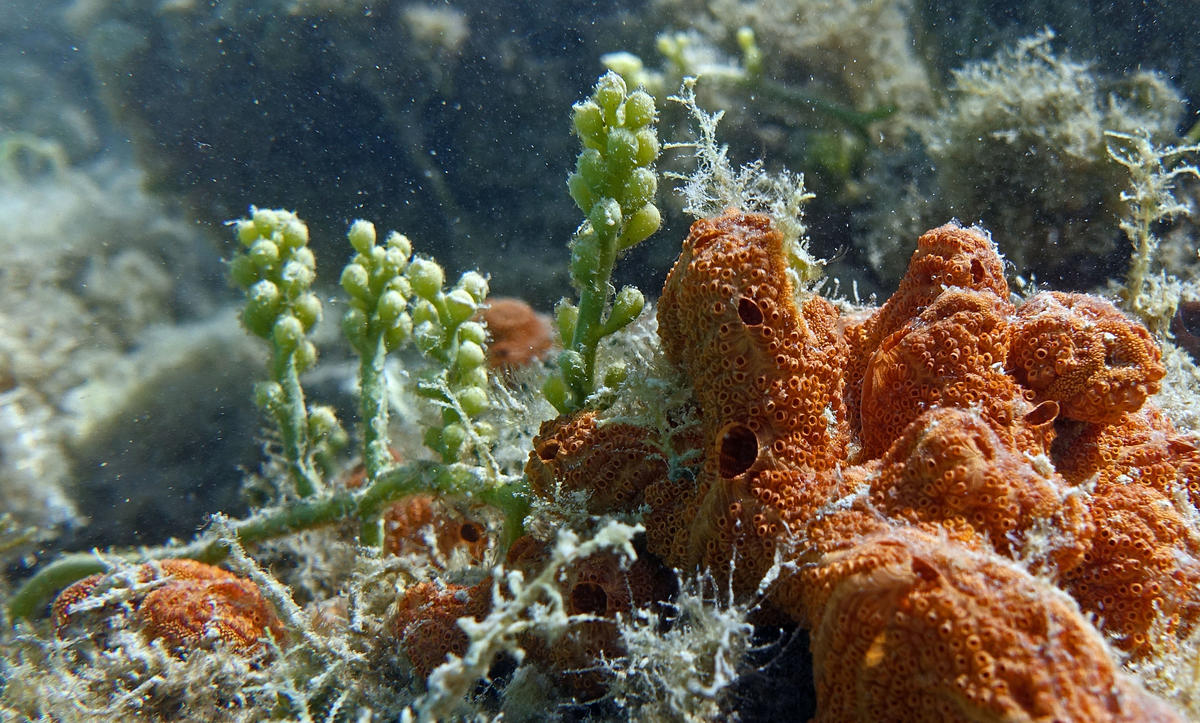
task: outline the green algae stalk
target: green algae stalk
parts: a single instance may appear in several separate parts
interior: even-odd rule
[[[363,490],[327,492],[303,499],[292,500],[278,507],[262,510],[246,520],[228,522],[227,528],[239,543],[246,545],[350,519],[375,520],[388,502],[419,492],[447,495],[467,495],[500,509],[504,516],[503,544],[508,544],[520,534],[522,522],[528,511],[528,499],[512,486],[489,486],[481,483],[474,469],[466,465],[448,465],[423,461],[393,467]],[[27,619],[38,613],[59,590],[88,575],[107,571],[110,559],[136,563],[168,558],[185,558],[216,565],[229,554],[228,546],[206,534],[191,543],[109,551],[102,555],[92,552],[67,554],[42,568],[19,588],[9,600],[8,611],[11,620]],[[378,546],[378,540],[366,539],[362,544]]]
[[[623,79],[611,70],[599,79],[590,98],[573,106],[573,127],[583,146],[574,171],[568,178],[568,192],[586,217],[570,244],[569,275],[580,294],[578,306],[563,300],[557,308],[557,323],[565,349],[558,359],[559,373],[549,379],[543,390],[551,403],[562,412],[581,407],[597,387],[596,352],[600,341],[635,320],[645,304],[641,291],[628,286],[615,293],[610,281],[618,255],[654,234],[662,220],[654,201],[658,183],[654,165],[661,149],[655,126],[657,114],[653,98],[642,89],[629,93]]]
[[[322,489],[323,483],[313,461],[318,446],[310,433],[309,414],[299,376],[316,362],[316,347],[307,336],[321,318],[321,303],[311,289],[315,274],[315,258],[307,245],[309,238],[307,226],[292,212],[251,208],[251,218],[232,222],[243,248],[230,262],[230,277],[247,293],[241,321],[249,332],[268,341],[272,346],[271,380],[255,386],[257,404],[274,419],[283,447],[285,459],[297,496],[306,497]]]
[[[403,345],[411,337],[413,322],[406,309],[413,290],[403,272],[410,264],[411,244],[405,236],[392,232],[383,246],[376,245],[376,230],[370,222],[357,220],[346,235],[357,254],[344,268],[341,277],[341,285],[349,297],[350,306],[343,318],[342,329],[360,358],[359,377],[363,443],[363,461],[368,482],[373,481],[392,463],[388,445],[388,404],[384,369],[387,353]]]

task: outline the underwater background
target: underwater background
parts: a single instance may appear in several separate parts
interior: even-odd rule
[[[885,303],[901,282],[920,234],[953,220],[988,231],[1014,300],[1046,290],[1103,295],[1153,336],[1164,370],[1150,385],[1169,431],[1175,490],[1199,483],[1200,305],[1197,148],[1200,129],[1200,14],[1191,2],[931,2],[895,0],[402,1],[384,0],[6,0],[0,4],[0,373],[0,717],[16,720],[393,720],[399,718],[710,719],[839,718],[816,691],[806,624],[751,585],[669,571],[687,565],[654,551],[654,516],[636,505],[598,509],[562,490],[579,481],[542,490],[530,468],[557,413],[597,407],[612,424],[655,422],[686,441],[684,417],[708,429],[676,361],[655,334],[654,307],[692,221],[740,198],[748,211],[780,211],[746,183],[698,203],[694,183],[719,160],[792,184],[791,228],[782,219],[795,289],[833,299],[845,319]],[[454,644],[415,653],[402,642],[433,608],[449,640],[459,616],[492,621],[463,596],[503,561],[536,580],[542,561],[561,584],[578,561],[607,548],[629,553],[616,574],[629,596],[622,644],[598,643],[611,665],[512,633],[456,683],[427,679]],[[568,177],[583,175],[587,134],[574,110],[608,70],[651,98],[656,153],[636,167],[657,173],[644,198],[610,177],[606,182],[654,208],[654,234],[628,242],[599,285],[606,337],[583,393],[558,355],[576,326],[558,301],[588,294],[575,264],[596,221]],[[260,605],[290,649],[217,634],[172,646],[145,636],[139,588],[163,582],[134,563],[219,541],[231,559],[241,605]],[[454,347],[423,346],[417,305],[381,377],[382,427],[369,432],[365,344],[343,338],[338,321],[381,291],[355,292],[343,268],[370,266],[371,248],[402,248],[391,228],[438,271],[405,267],[404,300],[423,298],[443,316],[428,320]],[[282,380],[279,332],[256,329],[236,260],[261,239],[295,237],[302,222],[305,273],[293,312],[302,323],[296,372],[311,450],[293,454],[287,416],[264,393],[261,379]],[[392,529],[412,524],[416,543],[362,549],[355,514],[332,511],[392,465],[429,475],[491,475],[487,492],[458,481],[429,483],[431,511],[393,511]],[[1200,716],[1198,650],[1186,612],[1169,653],[1142,654],[1112,639],[1114,670],[1164,701],[1164,715]],[[18,615],[30,579],[63,554],[93,551],[108,574],[82,622],[48,608],[57,588]],[[465,362],[486,295],[532,307],[512,360],[501,360],[503,319],[487,319],[490,361]],[[299,479],[318,476],[333,500],[318,525],[296,522],[307,495]],[[506,625],[538,627],[537,595],[513,588]],[[294,516],[252,543],[237,526],[283,510]],[[513,558],[513,515],[547,549]],[[627,661],[677,658],[691,650],[693,673]],[[1187,539],[1200,538],[1194,506],[1176,500]],[[673,473],[696,463],[679,445],[664,454]],[[438,589],[416,613],[403,608],[421,584]],[[703,154],[706,118],[727,153]],[[575,551],[551,546],[559,529],[573,530]],[[673,580],[663,590],[621,575]],[[424,367],[444,371],[433,394]],[[258,216],[255,209],[287,209],[296,215]]]

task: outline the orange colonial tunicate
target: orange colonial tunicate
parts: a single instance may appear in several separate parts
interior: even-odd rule
[[[727,579],[737,593],[747,593],[755,589],[768,569],[775,563],[777,550],[789,539],[788,529],[797,530],[793,523],[806,517],[831,495],[829,488],[834,482],[833,477],[806,470],[761,470],[728,478],[721,477],[716,459],[711,457],[695,481],[659,482],[647,490],[647,500],[651,508],[646,518],[648,549],[671,566],[685,569],[710,570],[721,579]]]
[[[604,695],[609,675],[602,665],[602,659],[612,660],[625,654],[617,624],[617,617],[666,599],[672,591],[671,576],[650,556],[641,553],[632,561],[613,551],[602,551],[574,562],[563,570],[556,583],[561,595],[565,613],[572,618],[560,635],[547,639],[542,632],[533,631],[521,637],[521,645],[529,659],[536,661],[553,674],[560,684],[582,701],[589,701]],[[506,564],[512,569],[521,570],[528,577],[536,575],[549,556],[548,546],[525,535],[516,542]]]
[[[457,550],[461,550],[471,562],[481,562],[488,548],[488,534],[485,525],[460,513],[444,500],[428,494],[419,494],[406,497],[391,503],[385,508],[382,517],[384,535],[383,550],[389,554],[398,555],[414,553],[437,556],[439,562],[449,557]]]
[[[700,411],[702,464],[652,483],[645,490],[647,547],[673,567],[709,570],[740,596],[760,595],[766,574],[779,575],[764,592],[775,609],[812,628],[821,720],[932,719],[1070,719],[1173,718],[1172,713],[1122,677],[1100,634],[1110,634],[1127,650],[1142,656],[1150,633],[1176,640],[1192,634],[1200,607],[1194,506],[1182,494],[1198,486],[1196,441],[1137,411],[1162,377],[1157,349],[1145,331],[1089,296],[1038,296],[1017,312],[1010,303],[1001,258],[986,233],[950,224],[924,234],[896,293],[879,310],[842,317],[816,296],[794,304],[780,239],[763,216],[731,212],[695,224],[663,289],[658,325],[665,355],[689,381]],[[1096,623],[1043,578],[1060,580]]]
[[[1161,363],[1161,353],[1150,334],[1144,327],[1125,316],[1106,300],[1091,295],[1045,292],[1028,299],[1017,311],[1007,365],[1017,382],[1034,392],[1036,399],[1057,401],[1063,417],[1088,422],[1115,422],[1125,413],[1139,409],[1148,397],[1158,391],[1165,371]]]
[[[467,650],[469,639],[457,622],[459,618],[470,617],[479,620],[486,616],[490,607],[491,577],[473,586],[451,584],[440,586],[432,582],[423,582],[410,586],[399,599],[392,625],[392,629],[413,666],[414,672],[425,678],[451,654],[461,657]]]
[[[1097,524],[1081,564],[1063,573],[1060,584],[1077,600],[1082,608],[1102,621],[1102,629],[1124,650],[1136,657],[1174,650],[1174,641],[1188,637],[1200,619],[1200,538],[1170,496],[1134,480],[1099,482],[1090,500],[1090,510]]]
[[[665,282],[658,309],[659,334],[665,355],[691,379],[709,438],[725,434],[714,453],[726,455],[725,477],[755,465],[768,468],[784,464],[826,469],[843,456],[847,439],[842,406],[842,373],[848,351],[838,335],[838,315],[834,306],[816,296],[808,296],[797,306],[788,277],[782,237],[765,216],[729,210],[722,216],[696,222]]]
[[[1011,304],[989,291],[975,291],[953,288],[942,293],[905,326],[884,338],[869,360],[862,383],[861,401],[862,457],[870,460],[883,452],[906,426],[926,409],[936,407],[977,408],[1001,430],[1015,430],[1016,420],[1033,409],[1002,365],[1007,353]],[[1034,452],[1044,452],[1045,440],[1024,427],[1018,432],[1023,446]],[[1044,419],[1041,429],[1048,435],[1051,429]]]
[[[826,300],[791,288],[783,239],[766,216],[732,211],[695,223],[664,286],[657,315],[663,352],[691,385],[699,423],[674,436],[597,420],[594,412],[582,411],[543,424],[525,471],[533,493],[554,499],[586,491],[591,513],[645,511],[646,548],[670,567],[711,572],[741,598],[754,598],[811,629],[820,720],[1176,719],[1172,712],[1124,677],[1102,634],[1138,659],[1168,651],[1195,632],[1200,618],[1200,538],[1195,527],[1200,455],[1195,437],[1180,433],[1143,402],[1163,378],[1158,349],[1145,331],[1093,296],[1045,294],[1013,309],[998,252],[984,232],[949,224],[923,234],[897,291],[882,308],[844,317]],[[558,581],[569,613],[589,615],[555,645],[531,638],[522,644],[583,698],[604,693],[597,659],[621,653],[610,616],[662,599],[648,581],[662,577],[605,553],[568,568]],[[402,601],[396,627],[420,672],[466,646],[455,619],[485,612],[478,589],[413,586]],[[508,566],[532,575],[548,558],[544,545],[524,537],[510,548]]]
[[[1194,507],[1200,502],[1200,436],[1179,432],[1157,408],[1148,405],[1136,411],[1125,414],[1112,423],[1079,423],[1066,427],[1061,437],[1052,447],[1052,458],[1056,467],[1068,481],[1078,484],[1094,478],[1101,483],[1117,482],[1120,476],[1136,476],[1136,481],[1170,495],[1176,490],[1182,490]]]
[[[947,528],[972,532],[996,551],[1013,557],[1034,527],[1050,524],[1059,536],[1051,556],[1057,569],[1066,569],[1078,563],[1092,528],[1091,518],[1080,496],[1071,494],[1061,478],[1045,467],[1038,467],[1015,446],[1010,436],[982,411],[944,407],[931,409],[910,425],[883,457],[870,483],[869,505],[892,521],[905,524],[938,523]]]
[[[975,228],[963,228],[954,222],[925,232],[918,240],[917,248],[896,291],[879,310],[856,323],[847,324],[844,337],[850,349],[845,379],[846,406],[850,427],[857,432],[860,424],[860,403],[865,371],[872,355],[884,340],[900,330],[947,290],[953,288],[989,293],[1006,303],[1009,294],[1003,271],[1003,264],[993,242],[985,232]]]
[[[598,422],[594,411],[585,410],[563,415],[543,423],[536,438],[525,468],[532,492],[546,499],[582,492],[587,494],[586,507],[593,514],[635,510],[642,505],[645,487],[667,475],[667,460],[648,429],[631,424]]]
[[[987,552],[975,551],[913,528],[899,528],[870,535],[848,550],[828,554],[802,573],[807,578],[819,720],[836,721],[867,720],[1178,720],[1171,710],[1125,679],[1100,636],[1069,599],[1009,561]]]
[[[253,652],[268,633],[280,642],[285,639],[286,631],[255,583],[214,566],[187,559],[166,559],[140,565],[135,575],[138,584],[148,584],[146,592],[136,592],[130,600],[138,626],[149,639],[160,639],[173,648],[180,649],[198,648],[212,641],[219,641],[239,652]],[[81,605],[88,598],[94,597],[109,575],[96,574],[84,579],[65,589],[55,600],[52,611],[55,622],[60,631],[76,621],[98,611]],[[98,610],[112,615],[113,609],[103,605]]]
[[[821,298],[809,295],[797,305],[786,271],[783,237],[765,216],[731,210],[719,217],[696,222],[665,284],[658,310],[659,332],[665,354],[691,379],[708,441],[696,482],[661,481],[647,491],[652,520],[672,528],[646,536],[650,550],[672,565],[732,572],[735,589],[751,588],[773,562],[778,541],[786,526],[784,516],[798,516],[810,510],[809,501],[824,500],[830,480],[815,473],[832,468],[845,454],[847,436],[842,405],[841,380],[847,349],[839,338],[837,309]]]

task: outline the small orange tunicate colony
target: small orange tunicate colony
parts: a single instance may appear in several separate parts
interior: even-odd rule
[[[160,640],[171,648],[182,652],[218,641],[238,652],[247,653],[257,650],[268,634],[281,643],[287,639],[285,629],[255,583],[218,567],[187,559],[166,559],[140,565],[132,574],[137,584],[124,598],[123,605],[133,608],[133,624],[150,640]],[[98,615],[108,616],[114,612],[104,595],[111,587],[127,583],[111,573],[90,575],[65,589],[56,599],[52,608],[52,616],[60,633]]]

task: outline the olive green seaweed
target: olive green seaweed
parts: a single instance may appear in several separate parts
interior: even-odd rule
[[[581,408],[600,385],[618,382],[623,370],[618,364],[606,370],[604,379],[597,380],[596,353],[601,340],[630,324],[642,311],[645,299],[639,290],[629,285],[615,293],[610,281],[618,255],[653,235],[661,223],[660,213],[654,202],[658,179],[653,167],[660,150],[655,124],[657,116],[654,99],[642,89],[629,92],[622,76],[610,71],[599,79],[590,98],[574,105],[573,127],[583,146],[567,184],[571,196],[586,217],[570,244],[569,276],[580,294],[577,306],[564,300],[556,308],[556,320],[564,348],[558,359],[559,374],[549,378],[544,388],[547,399],[561,412]]]
[[[252,209],[251,218],[234,222],[238,239],[245,248],[230,261],[230,277],[247,292],[242,321],[248,331],[272,343],[271,381],[258,383],[255,388],[256,401],[275,421],[296,495],[306,497],[322,489],[324,485],[313,461],[322,431],[312,426],[299,375],[316,363],[316,347],[307,336],[321,318],[321,303],[311,289],[315,276],[315,259],[308,245],[308,229],[293,212]]]
[[[1156,333],[1164,333],[1174,312],[1174,305],[1164,313],[1155,309],[1154,295],[1147,288],[1155,255],[1161,240],[1155,229],[1162,222],[1192,213],[1190,205],[1175,196],[1175,183],[1185,176],[1200,180],[1200,168],[1188,161],[1200,153],[1200,145],[1158,145],[1145,133],[1129,133],[1106,131],[1107,151],[1110,157],[1130,172],[1129,188],[1120,195],[1129,208],[1118,224],[1132,244],[1131,259],[1121,294],[1121,301],[1126,310],[1136,315]]]

